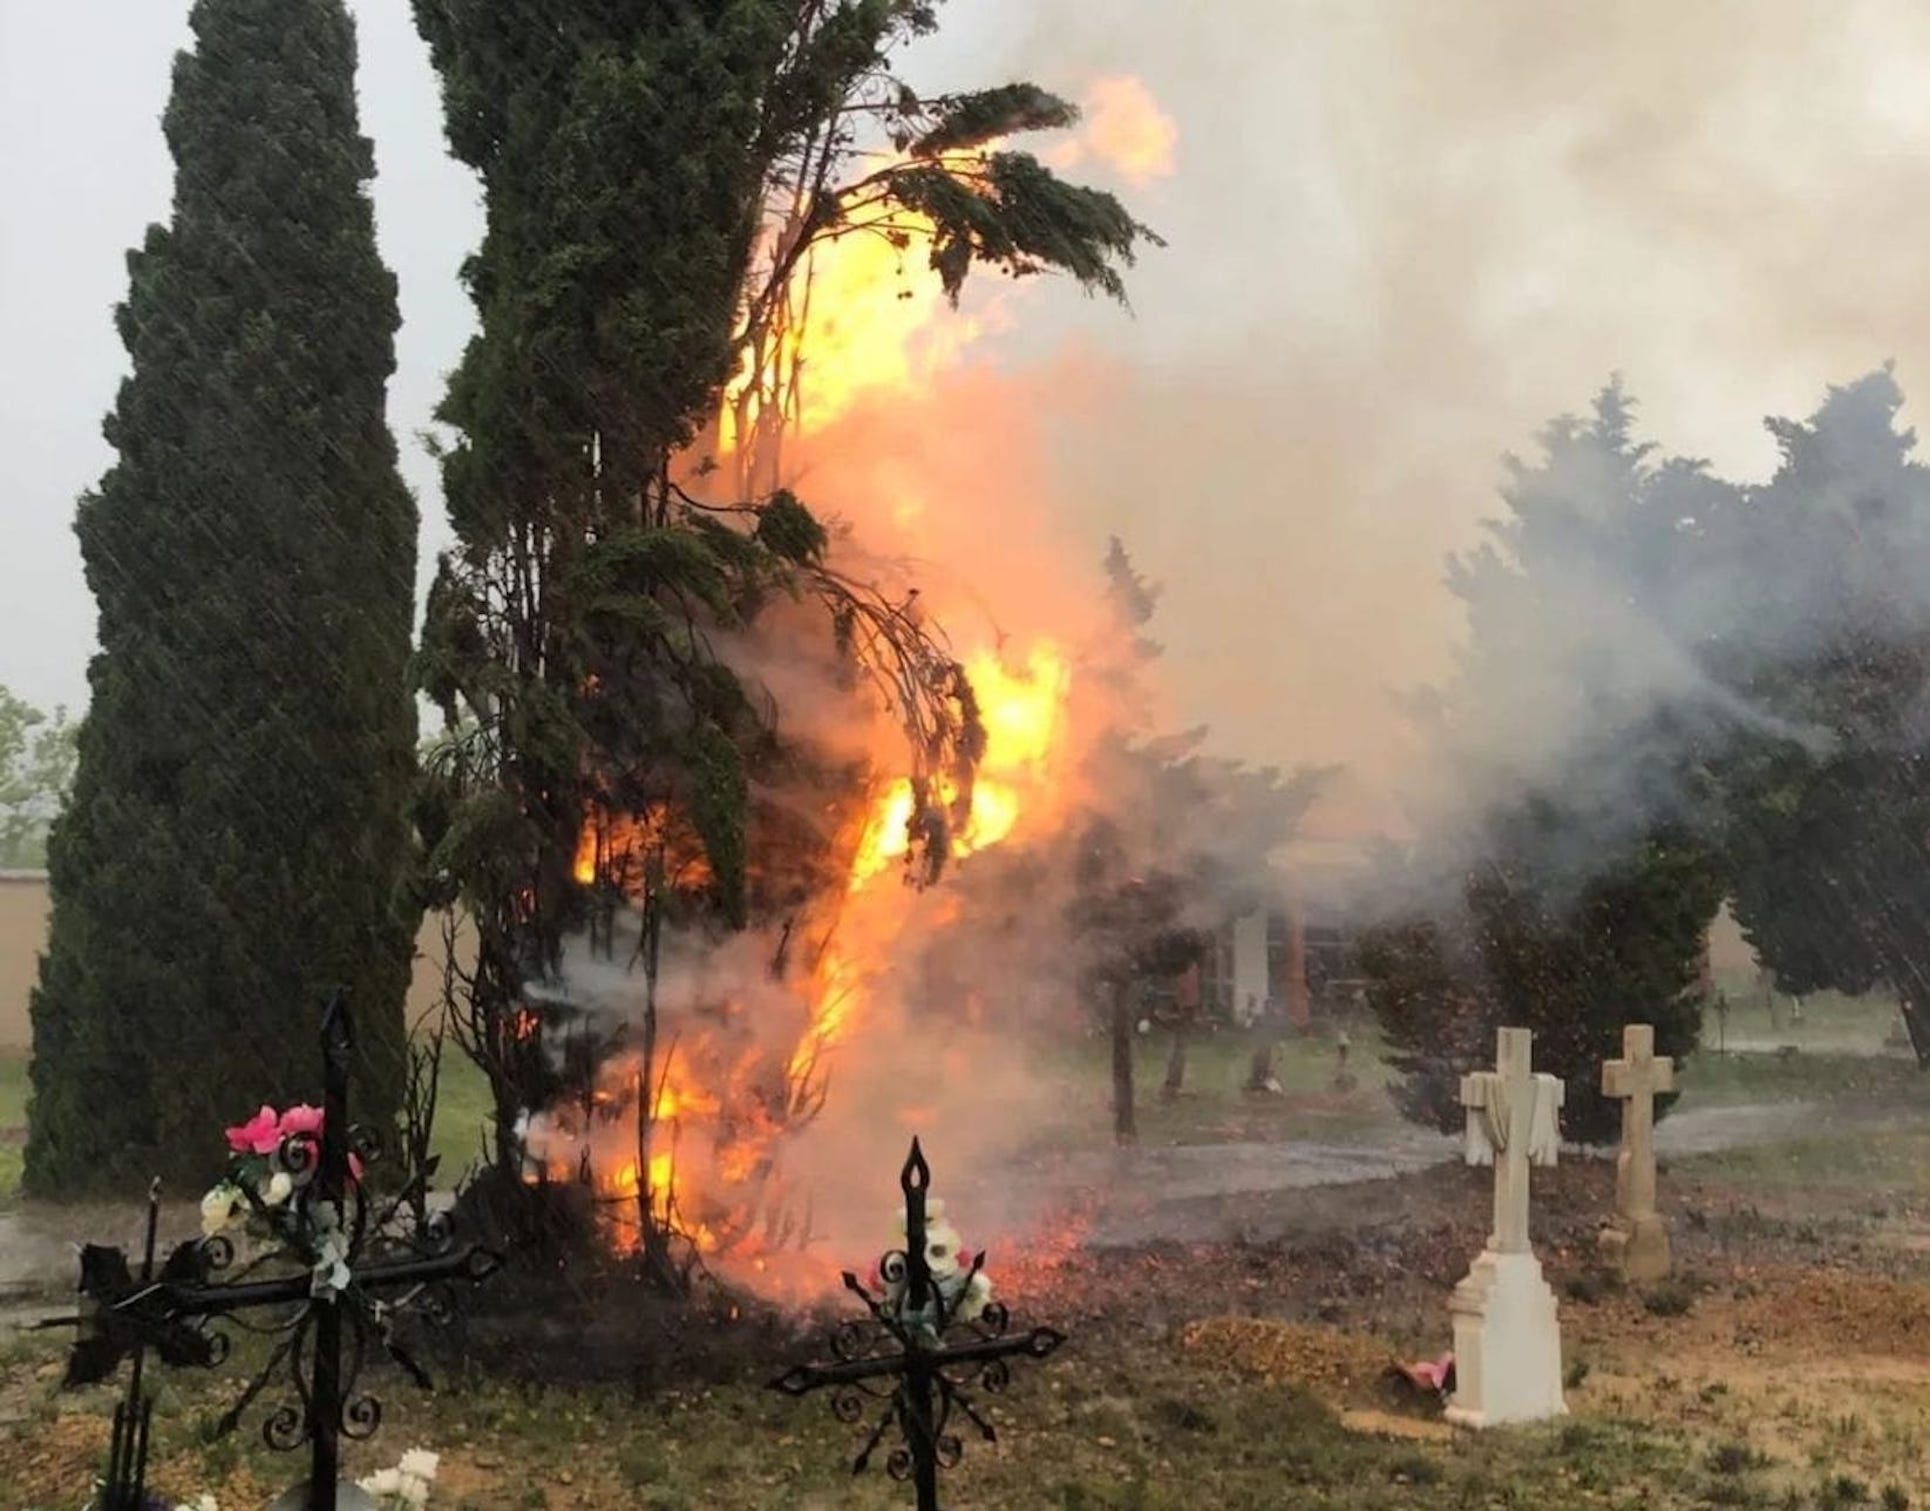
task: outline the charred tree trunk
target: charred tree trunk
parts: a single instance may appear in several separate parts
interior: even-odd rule
[[[1201,1009],[1201,965],[1196,959],[1179,977],[1175,995],[1177,1010],[1173,1043],[1170,1049],[1161,1099],[1171,1102],[1182,1094],[1190,1037]]]
[[[1123,978],[1112,982],[1111,1033],[1114,1136],[1117,1145],[1126,1146],[1136,1142],[1134,1095],[1134,1025],[1131,1011],[1129,983]]]
[[[663,852],[654,846],[647,857],[640,945],[645,973],[641,1057],[637,1080],[637,1204],[643,1273],[647,1282],[673,1292],[682,1292],[685,1281],[670,1251],[671,1224],[674,1219],[670,1190],[659,1193],[651,1176],[658,1080],[656,1061],[658,1029],[657,1004],[664,877]]]
[[[1264,1093],[1278,1090],[1274,1067],[1274,1058],[1277,1042],[1277,1028],[1270,1015],[1264,1013],[1254,1024],[1255,1037],[1245,1090],[1250,1093]]]
[[[1900,1007],[1906,1031],[1920,1070],[1930,1069],[1930,1013],[1914,998],[1901,999]]]
[[[1930,971],[1917,970],[1913,963],[1892,972],[1897,984],[1899,1008],[1905,1030],[1920,1070],[1930,1069]]]
[[[1284,921],[1286,931],[1284,996],[1288,1019],[1296,1031],[1304,1034],[1312,1025],[1311,1000],[1307,970],[1304,910],[1296,887],[1289,884]]]
[[[1191,1025],[1191,1016],[1183,1014],[1176,1020],[1161,1091],[1162,1100],[1169,1102],[1177,1100],[1183,1090]]]

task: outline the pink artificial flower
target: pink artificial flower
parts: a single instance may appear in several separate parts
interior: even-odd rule
[[[278,1128],[281,1137],[303,1134],[312,1135],[319,1139],[325,1115],[320,1108],[304,1104],[289,1107],[281,1116]]]
[[[229,1148],[235,1153],[270,1154],[277,1148],[281,1137],[278,1117],[272,1108],[264,1103],[252,1119],[243,1124],[227,1128],[225,1132]]]
[[[1439,1392],[1447,1388],[1453,1373],[1453,1356],[1450,1352],[1436,1360],[1398,1366],[1401,1373],[1418,1388],[1433,1392]]]
[[[319,1144],[326,1118],[322,1109],[307,1104],[298,1104],[287,1109],[280,1117],[279,1132],[282,1137],[297,1136],[310,1136]],[[363,1174],[363,1163],[356,1153],[349,1151],[348,1164],[351,1179],[359,1183]]]

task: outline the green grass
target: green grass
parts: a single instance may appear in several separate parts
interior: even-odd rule
[[[1016,1368],[1010,1396],[973,1396],[999,1427],[998,1447],[969,1438],[963,1461],[943,1477],[947,1505],[965,1511],[1020,1507],[1065,1511],[1178,1511],[1209,1506],[1244,1511],[1303,1505],[1337,1511],[1434,1511],[1438,1507],[1698,1506],[1708,1475],[1698,1448],[1678,1425],[1599,1417],[1440,1441],[1391,1441],[1347,1430],[1331,1408],[1302,1390],[1221,1372],[1143,1341]],[[788,1401],[754,1381],[666,1392],[640,1403],[628,1389],[543,1390],[480,1382],[426,1397],[385,1379],[383,1432],[373,1444],[347,1444],[345,1468],[352,1477],[395,1462],[404,1448],[421,1445],[445,1456],[432,1503],[476,1511],[565,1511],[622,1504],[663,1511],[895,1511],[909,1500],[878,1466],[854,1479],[848,1464],[862,1433],[838,1422],[822,1400]],[[247,1428],[209,1448],[195,1442],[196,1426],[233,1395],[234,1382],[187,1372],[165,1377],[156,1416],[152,1483],[181,1496],[212,1488],[221,1504],[260,1504],[296,1472]],[[25,1505],[54,1505],[94,1467],[94,1443],[74,1430],[73,1413],[98,1418],[112,1407],[111,1391],[44,1401],[35,1427],[45,1445],[18,1472]],[[33,1366],[26,1359],[3,1374],[17,1380]]]
[[[488,1127],[490,1103],[487,1084],[479,1068],[452,1046],[445,1052],[432,1148],[443,1159],[438,1185],[452,1189],[458,1177],[481,1154],[483,1136]],[[0,1209],[18,1197],[28,1105],[28,1054],[24,1051],[0,1051]]]
[[[1171,1038],[1163,1028],[1135,1038],[1135,1100],[1139,1140],[1149,1145],[1360,1139],[1401,1126],[1383,1090],[1391,1076],[1381,1056],[1378,1034],[1352,1027],[1348,1070],[1356,1083],[1351,1091],[1338,1092],[1333,1085],[1339,1063],[1335,1041],[1323,1035],[1287,1035],[1277,1042],[1272,1066],[1281,1094],[1253,1094],[1245,1091],[1254,1039],[1248,1031],[1228,1030],[1202,1034],[1190,1040],[1181,1095],[1170,1102],[1161,1096]],[[1067,1088],[1062,1117],[1034,1131],[1038,1146],[1071,1150],[1111,1144],[1110,1040],[1098,1035],[1075,1042],[1047,1044],[1031,1050],[1033,1062]]]
[[[1678,1160],[1672,1167],[1678,1173],[1730,1183],[1737,1187],[1791,1195],[1806,1191],[1857,1192],[1899,1201],[1930,1197],[1930,1121],[1901,1129],[1840,1134],[1730,1150]]]
[[[1706,1049],[1721,1049],[1725,1040],[1742,1044],[1774,1046],[1793,1045],[1804,1051],[1870,1055],[1901,1051],[1901,1026],[1896,999],[1887,993],[1853,997],[1830,991],[1804,999],[1798,1017],[1791,999],[1779,995],[1773,1012],[1753,980],[1724,976],[1716,984],[1729,1003],[1726,1019],[1712,1008],[1704,1015],[1702,1042]]]
[[[1808,1053],[1782,1054],[1766,1053],[1719,1054],[1712,1051],[1706,1047],[1686,1062],[1681,1071],[1682,1107],[1710,1107],[1811,1100],[1866,1099],[1884,1101],[1922,1099],[1926,1079],[1911,1057]]]
[[[1140,1141],[1149,1145],[1243,1142],[1372,1140],[1403,1129],[1384,1092],[1391,1078],[1378,1033],[1369,1024],[1351,1023],[1348,1068],[1356,1086],[1344,1094],[1332,1086],[1340,1062],[1329,1025],[1310,1035],[1287,1034],[1277,1042],[1273,1066],[1283,1094],[1259,1096],[1245,1090],[1254,1037],[1247,1031],[1225,1030],[1197,1035],[1190,1043],[1183,1093],[1171,1102],[1161,1096],[1171,1036],[1162,1029],[1135,1038],[1136,1105]],[[1867,1042],[1872,1052],[1716,1053],[1717,1028],[1711,1016],[1702,1051],[1683,1066],[1683,1108],[1848,1098],[1900,1101],[1922,1098],[1925,1082],[1908,1055],[1876,1053],[1895,1011],[1889,1001],[1825,996],[1812,1000],[1801,1023],[1782,1036],[1789,1043]],[[1036,1049],[1033,1054],[1068,1087],[1063,1118],[1036,1131],[1041,1148],[1098,1148],[1110,1143],[1110,1046],[1102,1035]],[[433,1146],[442,1161],[437,1185],[450,1190],[482,1152],[490,1118],[490,1098],[483,1073],[452,1044],[445,1050]],[[0,1205],[14,1200],[18,1190],[27,1104],[27,1057],[24,1052],[0,1053]],[[1761,1041],[1770,1033],[1768,1016],[1759,1006],[1730,1012],[1729,1037]]]
[[[451,1043],[445,1046],[440,1072],[435,1120],[432,1135],[432,1152],[442,1160],[435,1184],[442,1190],[453,1190],[465,1170],[482,1156],[491,1119],[491,1101],[487,1080],[478,1066]]]

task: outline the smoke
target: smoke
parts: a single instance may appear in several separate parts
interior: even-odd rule
[[[1316,833],[1352,838],[1402,826],[1409,801],[1448,802],[1395,694],[1448,676],[1464,628],[1441,565],[1497,511],[1502,454],[1523,448],[1551,415],[1582,409],[1611,371],[1625,373],[1649,434],[1735,478],[1763,478],[1775,462],[1760,416],[1807,413],[1823,384],[1897,356],[1906,381],[1930,368],[1930,313],[1917,292],[1930,205],[1918,191],[1930,127],[1930,14],[1906,2],[1545,5],[1532,0],[1175,7],[1142,0],[955,7],[930,63],[943,81],[1009,71],[1079,95],[1086,80],[1136,73],[1178,126],[1177,173],[1132,194],[1135,209],[1170,241],[1132,275],[1133,322],[1065,300],[1015,328],[1003,351],[1015,367],[1074,345],[1087,381],[1058,389],[1043,416],[1071,525],[1096,544],[1116,530],[1168,588],[1159,623],[1181,721],[1210,724],[1216,748],[1263,763],[1344,763],[1349,778],[1313,818]],[[1548,738],[1532,703],[1495,740],[1531,749]],[[1603,604],[1588,605],[1603,638],[1620,629]]]
[[[1579,554],[1557,574],[1558,611],[1521,612],[1507,663],[1461,667],[1465,627],[1443,563],[1478,546],[1510,477],[1501,460],[1620,371],[1642,403],[1641,431],[1714,469],[1667,468],[1669,505],[1697,522],[1730,505],[1730,478],[1765,479],[1776,457],[1759,417],[1809,411],[1822,381],[1898,355],[1908,375],[1930,352],[1915,267],[1930,205],[1912,191],[1930,135],[1930,17],[1899,0],[1765,6],[1750,0],[1588,7],[1517,3],[1166,6],[1145,0],[992,1],[956,11],[908,72],[925,91],[1024,75],[1088,103],[1087,131],[1056,149],[1069,170],[1111,182],[1168,242],[1130,275],[1133,315],[1029,285],[968,285],[965,344],[944,339],[902,369],[910,383],[859,395],[786,457],[788,480],[815,510],[847,520],[867,552],[901,566],[960,649],[1016,657],[1042,639],[1076,656],[1108,635],[1098,565],[1112,533],[1163,586],[1153,727],[1211,726],[1209,751],[1265,765],[1341,764],[1307,838],[1349,842],[1469,815],[1497,789],[1579,773],[1604,827],[1679,805],[1662,746],[1606,754],[1598,735],[1663,709],[1714,727],[1788,728],[1705,670],[1697,638],[1762,595],[1764,564],[1711,565],[1680,603],[1629,602],[1629,564]],[[1062,870],[1018,868],[996,886],[990,850],[903,909],[872,970],[866,1027],[834,1052],[837,1100],[785,1156],[820,1190],[890,1182],[907,1128],[943,1129],[943,1169],[997,1168],[1053,1113],[1058,1079],[1031,1071],[993,1007],[1061,1013],[1073,990],[1066,955],[1038,925],[1066,904]],[[761,641],[732,652],[813,735],[869,748],[877,731],[818,716],[825,665],[793,643]],[[1455,679],[1461,762],[1434,763],[1436,731],[1415,724],[1413,690]],[[1014,842],[1034,842],[1091,793],[1085,772],[1056,773],[1048,807],[1023,808]],[[1118,709],[1069,700],[1073,748],[1088,748]],[[1160,841],[1140,835],[1134,862],[1157,861]],[[1799,638],[1797,612],[1763,623]],[[925,945],[948,929],[939,966]]]

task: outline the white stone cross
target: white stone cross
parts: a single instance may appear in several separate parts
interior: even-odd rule
[[[1553,1164],[1560,1143],[1556,1117],[1565,1097],[1561,1080],[1531,1071],[1532,1034],[1527,1029],[1500,1028],[1496,1069],[1463,1076],[1459,1098],[1467,1110],[1468,1162],[1495,1165],[1493,1229],[1485,1249],[1456,1288],[1448,1304],[1454,1325],[1456,1390],[1445,1415],[1450,1422],[1476,1428],[1542,1419],[1565,1414],[1557,1303],[1528,1241],[1529,1163]]]
[[[1602,1069],[1602,1093],[1622,1101],[1622,1138],[1618,1157],[1614,1222],[1602,1235],[1602,1247],[1630,1280],[1654,1280],[1667,1275],[1670,1263],[1666,1230],[1657,1215],[1654,1134],[1654,1097],[1676,1090],[1675,1068],[1671,1057],[1654,1055],[1654,1027],[1646,1024],[1629,1024],[1624,1027],[1622,1059],[1605,1062]]]
[[[1467,1159],[1470,1164],[1495,1164],[1493,1228],[1487,1248],[1497,1254],[1529,1252],[1529,1163],[1553,1165],[1559,1146],[1557,1115],[1564,1101],[1564,1084],[1554,1076],[1531,1072],[1532,1031],[1505,1027],[1499,1029],[1496,1070],[1475,1072],[1461,1078],[1460,1101],[1467,1110]]]

